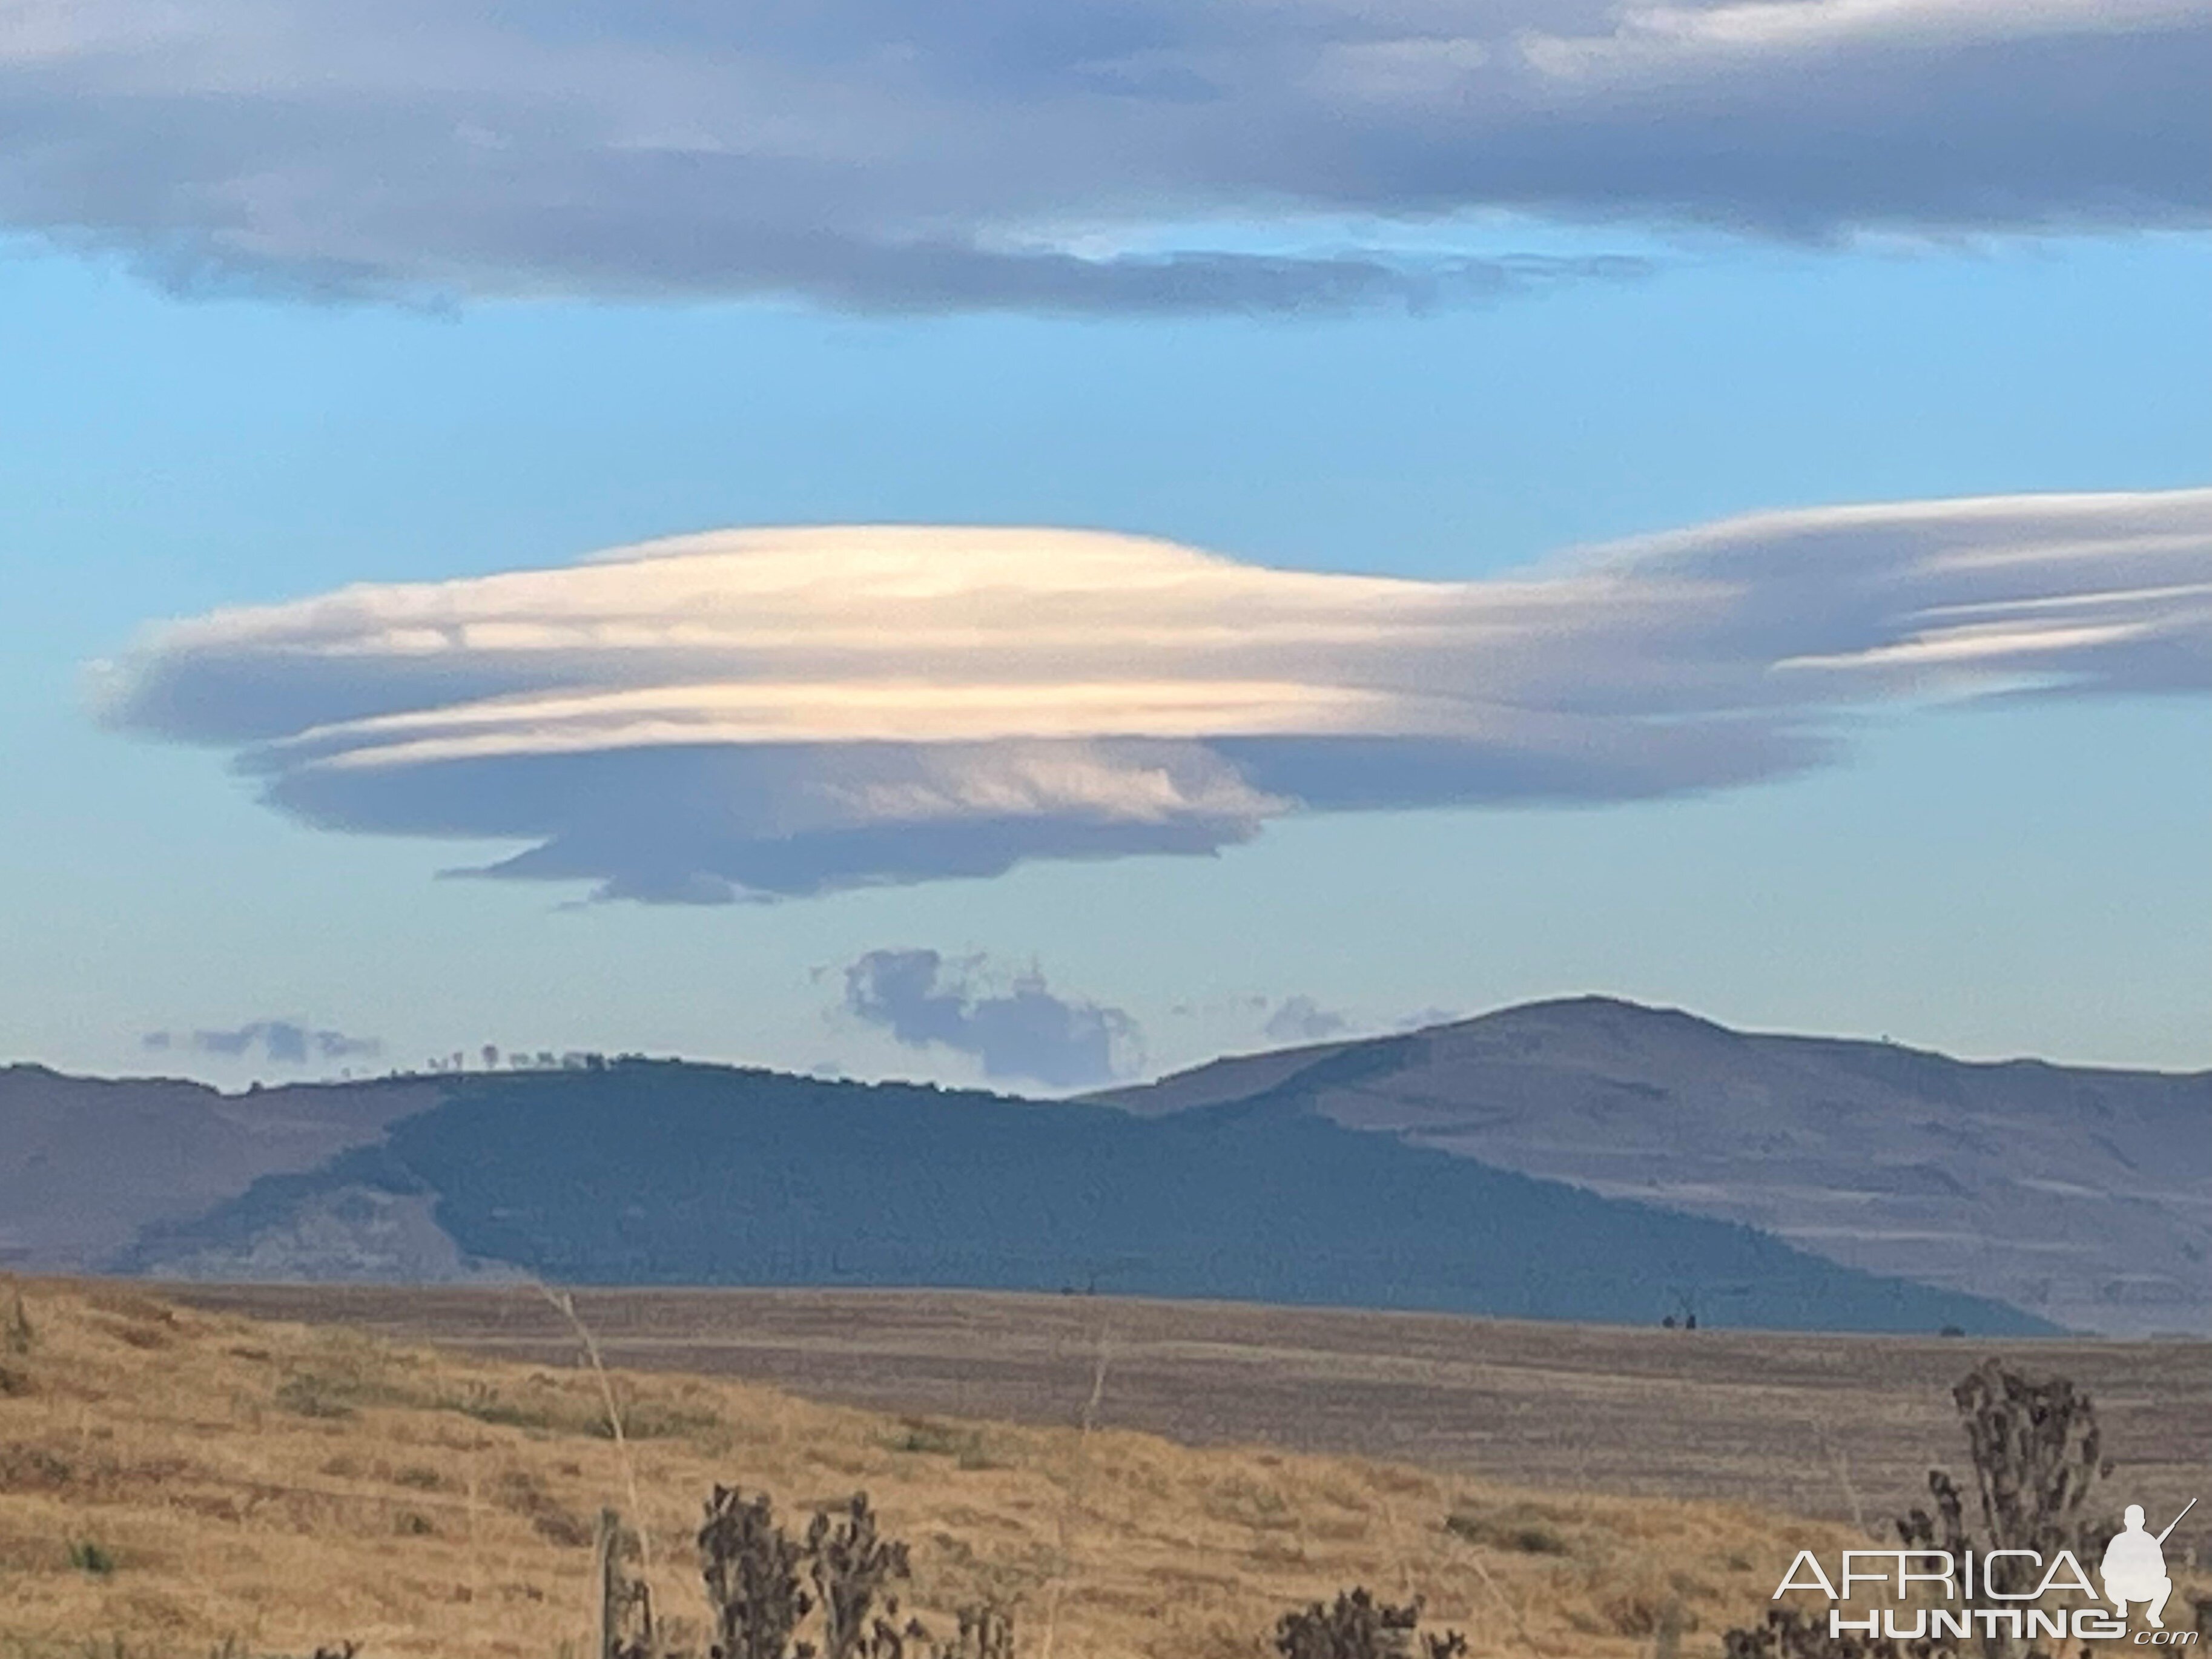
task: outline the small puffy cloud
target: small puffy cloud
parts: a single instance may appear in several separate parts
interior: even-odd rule
[[[887,949],[869,951],[845,968],[844,1007],[910,1048],[942,1047],[975,1057],[988,1078],[1026,1079],[1056,1088],[1088,1087],[1127,1073],[1142,1052],[1138,1022],[1120,1009],[1054,994],[1041,973],[1032,970],[1015,976],[1005,989],[994,988],[983,978],[987,966],[981,959],[950,963],[934,950]]]
[[[1620,264],[1486,256],[1452,228],[1501,210],[1586,222],[1691,224],[1821,241],[1857,234],[2203,225],[2212,207],[2212,0],[988,0],[926,6],[895,0],[692,6],[408,0],[337,8],[301,0],[44,0],[9,8],[0,56],[0,224],[77,246],[124,249],[178,284],[273,283],[318,294],[794,295],[862,309],[1128,313],[1309,310],[1489,296]]]
[[[884,526],[716,532],[617,550],[573,566],[410,585],[365,585],[289,604],[222,611],[156,629],[100,675],[106,719],[125,731],[228,749],[272,807],[323,829],[520,844],[477,874],[592,883],[601,897],[706,903],[1001,872],[1028,860],[1219,853],[1286,814],[1544,802],[1604,804],[1742,787],[1832,761],[1843,727],[1870,708],[1945,697],[2212,690],[2212,490],[1914,502],[1759,514],[1593,550],[1494,580],[1443,581],[1276,570],[1137,538],[1071,531]]]
[[[258,1054],[270,1063],[281,1066],[306,1066],[311,1060],[332,1060],[374,1057],[383,1051],[380,1039],[355,1036],[337,1030],[312,1028],[297,1021],[271,1018],[253,1021],[230,1030],[196,1030],[185,1034],[160,1030],[143,1035],[141,1046],[150,1051],[183,1050],[228,1058],[242,1058]]]
[[[1262,1025],[1263,1034],[1271,1040],[1286,1043],[1316,1042],[1343,1034],[1350,1026],[1346,1016],[1321,1006],[1313,998],[1301,994],[1289,996],[1274,1006]]]

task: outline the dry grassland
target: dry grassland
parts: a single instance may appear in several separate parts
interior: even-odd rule
[[[122,1285],[33,1280],[21,1286],[28,1339],[0,1351],[0,1656],[298,1654],[349,1638],[370,1658],[582,1655],[591,1650],[592,1522],[603,1505],[642,1510],[659,1602],[698,1629],[692,1533],[710,1482],[768,1489],[791,1520],[864,1487],[915,1553],[911,1601],[933,1620],[987,1595],[1015,1603],[1023,1653],[1068,1659],[1257,1659],[1280,1612],[1358,1582],[1394,1598],[1423,1596],[1437,1620],[1467,1631],[1476,1655],[1618,1659],[1648,1653],[1670,1606],[1685,1623],[1685,1658],[1717,1654],[1719,1629],[1753,1618],[1795,1549],[1836,1549],[1861,1534],[1734,1505],[1516,1490],[1403,1464],[1243,1448],[1194,1449],[1139,1432],[900,1416],[806,1401],[747,1382],[621,1371],[608,1374],[629,1439],[611,1437],[599,1376],[575,1364],[495,1362],[392,1343],[354,1330],[260,1322],[176,1305]]]
[[[1067,1424],[1081,1411],[1101,1331],[1111,1344],[1114,1373],[1100,1420],[1192,1444],[1244,1445],[1379,1459],[1522,1487],[1728,1502],[1871,1526],[1926,1498],[1929,1468],[1962,1468],[1966,1449],[1950,1389],[1973,1364],[1992,1354],[2029,1376],[2064,1376],[2090,1391],[2124,1498],[2166,1515],[2203,1496],[2176,1540],[2212,1564],[2212,1342],[2079,1340],[1991,1340],[1717,1329],[1678,1331],[1344,1310],[963,1291],[660,1288],[579,1289],[575,1301],[614,1364],[759,1382],[842,1405],[1044,1424]],[[528,1288],[313,1285],[177,1285],[178,1297],[230,1312],[356,1325],[398,1340],[433,1342],[510,1360],[567,1361],[575,1338],[557,1312]]]

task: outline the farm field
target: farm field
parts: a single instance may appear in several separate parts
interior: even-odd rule
[[[826,1402],[1050,1425],[1074,1421],[1105,1358],[1098,1421],[1201,1445],[1261,1444],[1284,1450],[1388,1459],[1518,1486],[1653,1498],[1726,1501],[1875,1526],[1924,1496],[1928,1468],[1962,1467],[1965,1453],[1948,1389],[1978,1358],[1995,1352],[2025,1370],[2064,1375],[2090,1391],[2129,1497],[2170,1514],[2204,1489],[2212,1459],[2212,1342],[1972,1340],[1610,1328],[1247,1305],[934,1291],[592,1290],[576,1291],[576,1304],[612,1364],[768,1382]],[[574,1364],[578,1343],[559,1315],[528,1287],[191,1286],[173,1292],[204,1308],[343,1324],[538,1364]],[[2212,1559],[2212,1518],[2203,1504],[2176,1536]]]

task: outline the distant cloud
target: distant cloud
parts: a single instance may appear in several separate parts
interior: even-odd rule
[[[1344,1015],[1322,1006],[1308,995],[1296,994],[1286,998],[1274,1007],[1262,1026],[1263,1034],[1270,1039],[1285,1043],[1321,1042],[1344,1033],[1350,1024]]]
[[[896,0],[669,7],[576,0],[557,6],[418,0],[337,8],[298,0],[52,0],[12,9],[0,58],[0,224],[76,246],[121,249],[177,285],[272,284],[312,294],[796,295],[858,309],[1146,313],[1306,310],[1434,303],[1635,269],[1633,262],[1482,257],[1457,244],[1451,223],[1501,209],[1583,222],[1692,224],[1820,242],[1857,234],[2203,225],[2212,207],[2212,0],[1438,0],[1375,5],[1364,0],[1068,0],[918,5]],[[1412,234],[1439,251],[1393,252]]]
[[[295,1021],[263,1018],[231,1030],[198,1030],[185,1033],[153,1031],[141,1037],[142,1047],[150,1051],[181,1050],[233,1058],[258,1054],[270,1063],[283,1066],[305,1066],[312,1059],[328,1060],[374,1057],[382,1053],[383,1044],[380,1039],[354,1036],[333,1029],[313,1029]]]
[[[1464,1011],[1432,1006],[1400,1018],[1393,1023],[1392,1029],[1399,1032],[1417,1031],[1461,1021],[1468,1018]]]
[[[883,526],[720,532],[622,550],[569,567],[402,586],[372,586],[158,627],[100,676],[106,718],[120,729],[228,749],[279,811],[328,830],[526,842],[480,874],[595,883],[600,897],[708,903],[1001,872],[1025,860],[1219,852],[1286,814],[1534,802],[1604,804],[1742,787],[1832,762],[1844,724],[1871,707],[1939,698],[2212,691],[2212,490],[1902,503],[1759,514],[1587,551],[1506,578],[1453,582],[1273,570],[1137,538],[1066,531]]]
[[[901,1044],[918,1048],[939,1046],[975,1057],[991,1079],[1026,1079],[1057,1088],[1076,1088],[1109,1081],[1132,1069],[1142,1049],[1139,1024],[1121,1009],[1054,994],[1040,972],[1016,975],[1002,990],[982,982],[987,965],[979,959],[950,963],[934,950],[907,949],[870,951],[845,969],[844,1006],[849,1012],[890,1032]]]

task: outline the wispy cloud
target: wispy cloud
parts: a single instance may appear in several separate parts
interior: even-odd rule
[[[1347,1032],[1351,1023],[1343,1014],[1318,1004],[1312,997],[1301,994],[1286,997],[1270,1012],[1261,1028],[1264,1036],[1273,1041],[1286,1043],[1321,1042]]]
[[[0,56],[0,222],[78,246],[123,248],[177,283],[264,283],[321,293],[795,295],[856,308],[1103,312],[1284,311],[1443,301],[1633,269],[1633,263],[1484,257],[1439,228],[1496,208],[1586,222],[1692,223],[1818,241],[1869,229],[1950,232],[2203,224],[2212,206],[2212,0],[1074,0],[915,5],[899,0],[672,7],[408,0],[337,8],[295,0],[38,0],[9,7]],[[1414,258],[1351,227],[1380,221],[1424,228],[1435,252]],[[1177,234],[1197,222],[1238,226],[1237,235]]]
[[[1000,988],[991,985],[988,963],[979,957],[951,963],[933,949],[886,949],[868,951],[845,969],[844,1006],[849,1013],[889,1031],[899,1042],[913,1048],[941,1047],[976,1058],[988,1078],[1024,1079],[1061,1089],[1089,1086],[1127,1074],[1142,1055],[1139,1023],[1121,1009],[1054,994],[1041,972],[1032,969],[1012,975]]]
[[[313,1059],[325,1060],[374,1058],[383,1052],[382,1041],[286,1019],[259,1019],[228,1030],[197,1030],[188,1032],[154,1031],[142,1036],[141,1046],[149,1051],[177,1050],[233,1058],[258,1054],[272,1065],[303,1066]]]
[[[2212,490],[1906,503],[1762,514],[1601,549],[1502,579],[1449,582],[1273,570],[1142,539],[1070,531],[879,527],[723,532],[621,550],[575,566],[406,586],[362,586],[289,605],[224,611],[157,629],[104,675],[106,717],[123,729],[230,749],[275,807],[329,830],[526,842],[484,874],[597,882],[601,896],[704,902],[1002,872],[1026,860],[1218,852],[1288,813],[1529,802],[1608,803],[1751,785],[1832,761],[1846,713],[1924,698],[2212,690]]]

